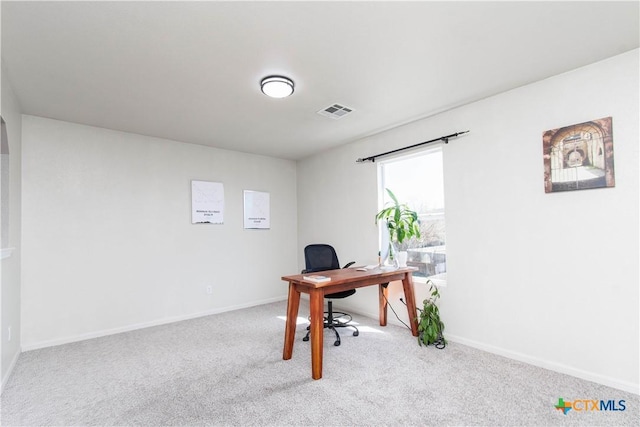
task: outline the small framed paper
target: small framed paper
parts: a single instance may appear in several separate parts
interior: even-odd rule
[[[222,183],[202,181],[192,181],[192,224],[200,223],[223,224],[224,204],[224,188]]]
[[[244,229],[270,229],[270,195],[268,192],[264,192],[248,190],[244,190]]]

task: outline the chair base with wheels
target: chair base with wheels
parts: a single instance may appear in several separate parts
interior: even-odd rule
[[[338,346],[342,343],[337,328],[344,328],[348,327],[354,329],[353,336],[358,336],[359,334],[357,327],[349,323],[352,321],[352,316],[346,313],[340,312],[334,312],[332,308],[332,301],[328,301],[328,311],[324,313],[324,317],[323,328],[332,330],[335,333],[336,339],[333,346]],[[310,325],[307,328],[307,333],[303,339],[303,341],[309,341],[310,329]],[[355,290],[342,292],[348,296],[354,294]],[[329,298],[333,295],[339,295],[337,294],[331,294],[326,296]]]
[[[305,247],[304,251],[306,268],[302,272],[303,274],[329,270],[341,269],[336,252],[332,246],[325,244],[312,244]],[[339,312],[333,312],[331,299],[345,298],[356,293],[355,289],[324,295],[328,300],[328,311],[324,313],[324,329],[330,329],[334,332],[336,337],[335,346],[339,346],[341,342],[337,328],[349,327],[354,329],[353,336],[358,336],[359,332],[357,328],[349,323],[352,319],[350,314]],[[309,341],[310,329],[309,325],[303,341]],[[343,268],[347,268],[354,264],[354,262],[349,262]]]

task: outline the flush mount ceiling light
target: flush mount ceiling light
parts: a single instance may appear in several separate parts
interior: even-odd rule
[[[291,95],[294,91],[294,82],[290,79],[286,77],[280,76],[270,76],[263,79],[260,84],[262,92],[266,95],[270,97],[277,98],[283,98]]]

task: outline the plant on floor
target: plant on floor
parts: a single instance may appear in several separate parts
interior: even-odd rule
[[[418,320],[418,342],[420,346],[434,344],[436,348],[442,349],[446,346],[446,341],[443,336],[444,324],[440,318],[439,308],[436,304],[437,299],[440,297],[438,288],[429,279],[426,284],[430,284],[430,297],[424,300],[422,309],[418,308],[419,313]]]

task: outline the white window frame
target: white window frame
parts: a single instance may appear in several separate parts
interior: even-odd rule
[[[0,115],[0,199],[1,203],[0,216],[0,259],[4,259],[10,257],[14,248],[8,247],[9,243],[9,186],[10,182],[9,159],[9,149],[6,126],[4,119]]]
[[[397,154],[391,157],[378,161],[377,171],[378,183],[378,203],[379,209],[383,208],[385,201],[386,193],[385,176],[384,167],[389,164],[400,162],[414,158],[428,155],[437,152],[441,152],[444,158],[444,150],[442,149],[443,143],[438,143],[412,152],[408,154]],[[426,283],[429,279],[437,286],[447,286],[446,271],[444,275],[434,275],[426,277],[413,275],[413,279],[415,283]],[[445,208],[432,210],[427,214],[443,214],[446,225],[446,200],[445,202]],[[420,217],[426,214],[418,212]],[[446,248],[446,236],[444,245]],[[446,258],[446,249],[445,256]]]

